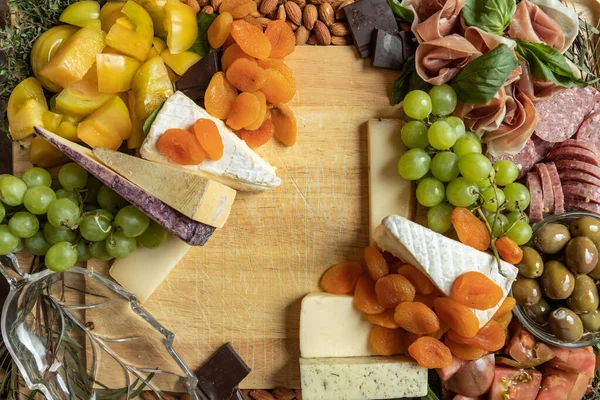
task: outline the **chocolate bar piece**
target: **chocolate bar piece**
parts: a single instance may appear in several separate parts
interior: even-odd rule
[[[405,62],[410,56],[414,54],[414,45],[411,38],[412,35],[403,31],[399,33],[395,32],[391,33],[385,31],[381,29],[376,29],[373,45],[373,66],[381,68],[385,68],[397,70],[401,70]]]
[[[405,61],[411,56],[415,55],[417,44],[414,34],[411,32],[401,31],[399,34],[402,40],[403,44],[403,56]]]
[[[371,51],[371,46],[374,36],[374,29],[380,29],[390,32],[394,32],[398,30],[396,20],[392,11],[386,0],[360,0],[352,4],[345,6],[343,10],[351,32],[355,46],[361,58],[365,58],[369,56]]]
[[[187,70],[180,79],[175,82],[175,90],[180,91],[184,93],[202,107],[204,98],[204,94],[208,86],[211,79],[215,73],[219,71],[219,57],[217,51],[212,51]]]
[[[220,400],[237,399],[237,388],[240,382],[249,374],[251,370],[234,350],[230,343],[227,343],[214,353],[208,361],[204,365],[200,367],[196,374],[199,382],[197,387],[200,392],[200,398],[204,400]]]

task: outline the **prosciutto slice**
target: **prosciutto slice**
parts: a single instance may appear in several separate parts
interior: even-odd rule
[[[454,77],[473,59],[481,55],[481,52],[476,49],[468,40],[457,34],[452,34],[448,36],[423,43],[417,47],[415,58],[417,72],[423,80],[433,85],[440,85],[446,83]]]
[[[568,47],[562,28],[554,19],[549,16],[537,5],[527,0],[522,0],[517,6],[512,22],[508,30],[509,37],[539,43],[544,43],[553,47],[562,52]]]
[[[498,156],[505,153],[515,154],[521,151],[534,132],[538,119],[536,111],[533,103],[520,88],[518,84],[514,83],[506,88],[506,112],[502,122],[497,130],[485,133],[482,138],[482,142],[487,142],[487,150],[491,155]]]
[[[541,81],[537,79],[531,74],[526,61],[520,60],[521,66],[521,74],[518,83],[520,90],[530,99],[534,102],[546,100],[565,88],[548,81]]]
[[[559,0],[529,0],[530,2],[539,6],[546,14],[557,22],[561,27],[565,37],[565,43],[561,52],[566,51],[571,45],[579,33],[579,17],[577,12],[573,8],[571,2],[565,2],[568,4],[564,4]]]
[[[504,119],[506,112],[506,96],[505,89],[501,88],[498,92],[495,97],[491,99],[488,103],[482,105],[470,104],[466,104],[459,101],[453,115],[463,119],[466,127],[473,132],[477,133],[481,136],[485,131],[492,131],[498,129]]]
[[[420,43],[436,39],[458,32],[460,24],[460,12],[464,4],[464,0],[411,0],[411,4],[414,8],[419,22],[413,28],[413,32]]]

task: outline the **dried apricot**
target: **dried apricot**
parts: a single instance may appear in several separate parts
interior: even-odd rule
[[[234,61],[240,58],[245,58],[251,61],[255,61],[255,58],[244,53],[237,43],[235,43],[225,49],[222,56],[221,61],[222,70],[225,71],[231,66]]]
[[[264,69],[273,69],[279,72],[285,77],[292,87],[295,92],[296,88],[296,81],[292,69],[287,66],[283,61],[276,59],[270,58],[265,60],[258,60],[258,65]]]
[[[431,294],[434,290],[434,285],[430,279],[423,273],[419,269],[412,265],[408,264],[404,264],[397,268],[397,273],[401,275],[406,277],[413,285],[418,293],[424,295]]]
[[[386,310],[378,303],[375,291],[375,282],[367,274],[363,274],[358,281],[355,288],[353,302],[355,307],[366,314],[378,314],[383,312]]]
[[[403,353],[404,330],[400,329],[391,329],[376,325],[373,325],[370,332],[369,341],[375,353],[381,356],[389,356]]]
[[[275,20],[268,23],[265,33],[271,44],[271,52],[270,57],[279,58],[285,57],[294,52],[295,48],[295,34],[285,21],[279,20]]]
[[[377,248],[370,246],[363,249],[362,256],[365,262],[367,267],[367,271],[372,279],[376,280],[376,281],[389,273],[389,268],[385,260],[382,255]]]
[[[367,319],[371,324],[380,326],[391,329],[396,329],[400,327],[395,321],[394,317],[395,309],[388,309],[382,313],[378,314],[367,315]]]
[[[449,327],[446,325],[441,321],[440,322],[440,328],[436,331],[427,335],[440,340],[441,340],[442,336],[447,332],[449,331]]]
[[[296,143],[297,129],[296,119],[291,109],[284,104],[278,104],[276,107],[271,109],[271,120],[275,127],[275,135],[279,141],[288,146],[292,146]]]
[[[522,261],[523,257],[523,252],[521,248],[511,239],[505,236],[496,240],[495,244],[498,252],[501,258],[505,261],[511,264],[518,264]]]
[[[209,119],[199,118],[193,126],[193,131],[196,137],[196,138],[208,157],[213,160],[218,160],[222,158],[224,149],[222,138],[215,123]]]
[[[227,12],[231,13],[230,12],[239,6],[249,1],[250,0],[223,0],[219,7],[219,11],[220,13]]]
[[[385,308],[394,308],[400,303],[413,300],[415,296],[415,288],[405,277],[395,274],[387,275],[381,278],[376,281],[375,290],[379,304]]]
[[[475,271],[469,271],[456,278],[452,285],[451,292],[451,298],[460,303],[468,307],[477,309],[484,310],[497,306],[504,295],[501,288],[483,273]]]
[[[231,30],[231,34],[235,41],[246,54],[259,59],[267,59],[271,52],[271,44],[269,40],[260,28],[254,26],[243,20],[237,20],[232,23]]]
[[[416,360],[418,364],[425,368],[431,369],[438,368],[445,368],[450,366],[452,362],[452,355],[450,349],[440,341],[434,338],[427,336],[423,336],[412,343],[408,348],[409,355]]]
[[[247,22],[252,25],[257,27],[262,30],[263,28],[262,24],[256,18],[251,15],[248,15],[242,18],[241,19]]]
[[[437,315],[428,307],[422,303],[410,302],[403,302],[398,305],[395,310],[395,319],[397,324],[405,330],[416,334],[420,334],[424,335],[433,333],[440,329],[440,322]]]
[[[440,297],[440,295],[437,291],[433,291],[432,293],[425,295],[419,294],[417,293],[414,298],[413,301],[422,303],[429,307],[429,308],[433,308],[434,300],[438,297]]]
[[[445,345],[449,348],[453,355],[463,360],[469,360],[469,361],[478,359],[484,356],[486,352],[480,349],[472,347],[468,345],[455,342],[446,336],[444,341]]]
[[[466,306],[448,297],[439,297],[434,300],[434,309],[440,320],[450,327],[450,329],[457,332],[463,336],[472,337],[476,335],[479,329],[479,321],[473,311]]]
[[[513,315],[510,311],[501,315],[497,317],[493,317],[494,321],[495,320],[506,329],[507,329],[511,321],[512,321]]]
[[[223,119],[227,118],[233,104],[238,95],[236,88],[228,82],[223,72],[217,72],[211,79],[205,94],[204,102],[206,111],[212,116],[216,118]]]
[[[226,41],[230,34],[230,30],[233,19],[232,15],[228,12],[221,12],[215,19],[211,24],[207,32],[208,40],[212,48],[217,49],[221,47]]]
[[[233,62],[231,66],[227,69],[226,74],[227,80],[238,89],[242,91],[254,92],[260,90],[266,82],[266,75],[264,70],[254,61],[243,58],[239,58]]]
[[[273,137],[275,130],[273,123],[269,119],[265,119],[261,127],[256,130],[252,130],[242,129],[238,131],[238,135],[241,139],[245,141],[248,146],[252,148],[257,148],[263,145],[269,141]]]
[[[257,115],[260,111],[260,103],[257,97],[248,92],[241,92],[236,98],[227,117],[226,123],[234,130],[238,130],[247,126],[248,125],[253,123]]]
[[[473,347],[492,352],[500,350],[504,345],[506,341],[506,329],[497,321],[492,319],[478,331],[476,335],[472,337],[466,337],[453,330],[448,332],[449,338],[455,342],[469,345]]]
[[[363,273],[363,268],[359,263],[353,262],[348,262],[346,263],[338,264],[331,267],[326,271],[321,279],[321,287],[326,292],[334,294],[346,294],[353,291],[359,279]]]
[[[512,297],[506,297],[502,304],[500,306],[496,311],[493,317],[495,318],[507,313],[511,312],[514,308],[516,304],[516,300]]]
[[[271,68],[265,69],[266,80],[261,90],[264,92],[269,102],[276,105],[289,102],[294,97],[296,90],[290,83],[283,74],[276,70]]]
[[[234,19],[241,19],[257,11],[257,5],[255,1],[251,0],[243,3],[237,6],[230,11],[231,14]]]
[[[454,227],[461,242],[465,244],[481,251],[485,251],[489,248],[491,241],[490,234],[485,223],[474,215],[471,211],[466,208],[460,207],[456,207],[451,214],[451,220]]]
[[[195,136],[191,132],[181,129],[169,129],[158,139],[157,144],[158,150],[174,162],[181,165],[195,165],[199,164],[204,160],[206,156]]]
[[[260,91],[252,92],[252,94],[256,96],[260,103],[260,109],[259,113],[256,118],[255,122],[245,128],[251,130],[255,130],[260,128],[264,122],[267,110],[267,104],[265,94]]]
[[[425,336],[423,335],[419,335],[406,331],[404,337],[404,345],[406,349],[419,338]]]

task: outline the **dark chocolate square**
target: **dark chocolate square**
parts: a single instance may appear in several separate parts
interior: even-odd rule
[[[235,393],[240,382],[249,374],[251,370],[234,350],[230,343],[227,343],[213,354],[209,360],[204,365],[200,367],[196,374],[198,378],[198,387],[204,396],[203,398],[209,400],[223,400],[232,398],[236,400]]]
[[[372,54],[374,67],[392,69],[397,70],[401,70],[405,60],[404,55],[404,44],[401,37],[398,33],[389,33],[381,29],[376,29],[375,37],[374,38]]]
[[[203,94],[206,90],[213,75],[219,71],[219,57],[217,51],[212,51],[187,70],[174,84],[175,90],[182,92],[192,99],[203,98]],[[198,93],[202,94],[200,97]]]
[[[344,7],[343,11],[349,26],[354,42],[356,48],[361,58],[365,58],[369,56],[371,51],[371,45],[374,35],[374,29],[381,29],[390,32],[394,32],[398,30],[396,20],[393,13],[386,0],[360,0]]]
[[[412,32],[400,31],[399,35],[402,40],[403,44],[403,57],[405,61],[410,57],[415,54],[417,45],[415,37]]]

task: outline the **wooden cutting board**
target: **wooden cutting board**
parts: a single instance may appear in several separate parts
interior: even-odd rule
[[[193,248],[144,306],[167,328],[176,333],[176,349],[193,370],[226,341],[231,343],[253,370],[242,384],[243,388],[299,387],[299,347],[298,338],[300,301],[306,293],[316,290],[322,273],[333,264],[350,259],[359,259],[362,248],[368,244],[369,227],[368,210],[367,122],[370,118],[398,116],[399,109],[390,105],[391,84],[400,73],[371,67],[370,60],[358,59],[353,47],[321,47],[301,46],[286,61],[295,73],[298,90],[290,105],[296,114],[298,125],[298,143],[290,149],[273,141],[259,150],[260,155],[276,167],[283,182],[281,187],[257,194],[239,192],[230,217],[224,228],[217,231],[204,247]],[[15,171],[18,175],[28,168],[27,153],[14,146]],[[111,383],[111,376],[103,376],[99,381]],[[112,321],[93,321],[96,325]]]

